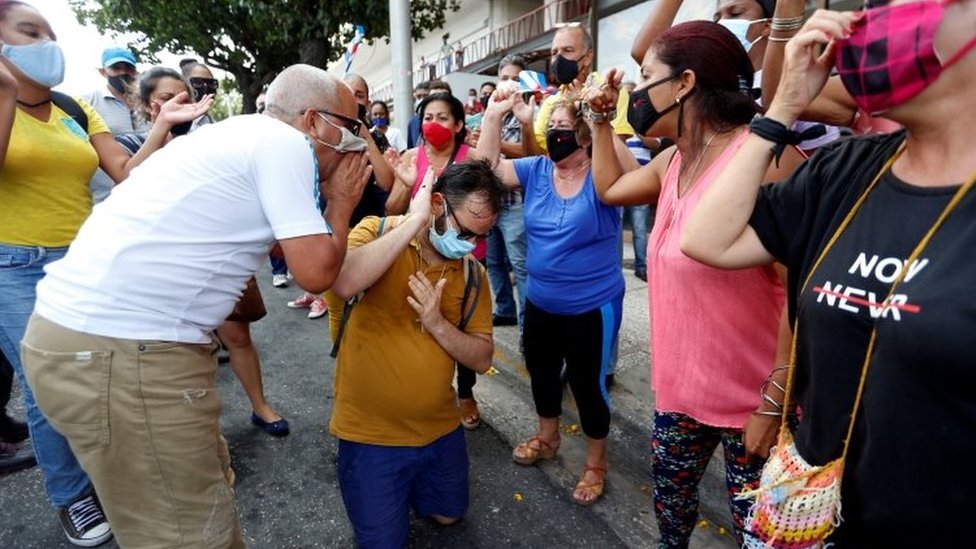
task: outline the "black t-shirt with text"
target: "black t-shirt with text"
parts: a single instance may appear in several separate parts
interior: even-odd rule
[[[790,309],[799,317],[796,398],[802,409],[802,419],[796,433],[797,450],[812,464],[822,464],[840,456],[871,332],[875,327],[878,333],[842,483],[843,523],[831,539],[839,547],[943,547],[960,542],[960,530],[976,501],[976,477],[966,466],[976,454],[976,297],[971,285],[976,281],[976,193],[971,193],[957,207],[917,260],[906,265],[907,258],[959,187],[917,187],[898,180],[890,171],[885,174],[805,287],[799,288],[825,245],[851,207],[905,138],[903,131],[892,135],[855,139],[823,148],[787,182],[762,188],[751,223],[768,251],[790,268]],[[908,272],[885,309],[883,305],[892,284],[903,268]]]

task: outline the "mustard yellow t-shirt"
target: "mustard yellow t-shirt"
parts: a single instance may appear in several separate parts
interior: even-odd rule
[[[389,446],[424,446],[456,429],[460,423],[453,382],[456,362],[429,333],[422,331],[415,312],[406,300],[411,294],[407,283],[409,274],[422,270],[433,284],[442,273],[447,282],[441,299],[441,310],[447,320],[456,326],[461,317],[461,303],[465,286],[462,260],[455,260],[428,268],[419,255],[418,242],[415,238],[398,257],[388,271],[369,289],[352,311],[342,340],[335,373],[335,401],[329,431],[338,438],[361,443]],[[465,329],[467,333],[492,334],[490,291],[484,269],[474,263],[482,279],[475,310]],[[366,216],[350,234],[348,244],[350,250],[376,240],[380,218]],[[389,224],[398,218],[387,218],[384,234],[391,232]]]
[[[546,98],[541,105],[534,122],[534,132],[536,139],[543,151],[547,151],[546,138],[546,133],[553,107],[563,96],[563,87],[560,92]],[[627,111],[629,103],[629,94],[626,90],[620,89],[616,109],[616,115],[611,122],[611,126],[615,134],[628,137],[634,135],[635,131],[627,120]],[[601,74],[595,72],[589,77],[598,83],[602,83],[605,79]]]
[[[68,246],[91,211],[93,205],[88,183],[99,164],[98,155],[89,140],[89,136],[110,131],[103,120],[93,108],[82,100],[76,99],[88,117],[88,134],[68,114],[52,104],[50,119],[41,121],[17,108],[5,161],[0,173],[0,242],[13,245],[56,247]]]

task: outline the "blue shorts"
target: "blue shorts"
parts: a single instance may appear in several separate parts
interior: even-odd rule
[[[461,518],[467,509],[469,494],[469,466],[464,431],[461,427],[424,447],[395,447],[364,444],[340,440],[338,448],[337,474],[346,511],[354,529],[358,545],[363,548],[391,548],[400,549],[406,546],[410,530],[410,506],[420,516],[439,515],[450,518]]]

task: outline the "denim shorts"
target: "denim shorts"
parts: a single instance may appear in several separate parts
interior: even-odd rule
[[[423,447],[396,447],[357,443],[344,440],[339,440],[337,472],[341,491],[347,514],[353,526],[359,548],[402,548],[406,546],[410,530],[410,507],[421,517],[439,515],[450,518],[461,518],[467,509],[469,496],[469,466],[464,431],[459,426],[456,430]]]

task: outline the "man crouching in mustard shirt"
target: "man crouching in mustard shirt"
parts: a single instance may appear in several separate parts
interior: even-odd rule
[[[448,166],[437,180],[429,169],[405,216],[365,218],[349,235],[347,257],[332,290],[344,300],[361,293],[358,303],[350,309],[341,335],[335,375],[335,402],[329,430],[339,439],[337,472],[343,499],[360,547],[405,547],[410,529],[409,509],[447,525],[461,518],[468,507],[468,455],[452,382],[457,362],[483,374],[491,365],[493,350],[491,301],[484,269],[468,255],[494,225],[500,203],[502,184],[487,163],[474,160]]]

